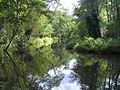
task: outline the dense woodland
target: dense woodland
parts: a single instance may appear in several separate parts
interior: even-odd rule
[[[0,47],[5,51],[9,50],[8,49],[8,48],[21,47],[27,47],[27,48],[31,46],[39,49],[40,48],[46,46],[55,46],[55,44],[60,44],[67,48],[68,49],[72,49],[78,51],[82,51],[99,52],[103,51],[108,52],[106,51],[110,49],[111,52],[115,52],[119,53],[120,41],[119,36],[120,38],[120,21],[119,23],[120,17],[120,1],[118,0],[80,0],[78,5],[77,7],[76,5],[74,10],[73,15],[68,15],[67,11],[66,9],[60,10],[57,8],[61,5],[59,1],[52,0],[54,1],[44,0],[46,1],[38,0],[1,0],[0,3]],[[55,9],[51,10],[51,7]]]
[[[48,70],[52,69],[53,67],[57,67],[71,59],[72,55],[69,52],[73,51],[78,54],[83,53],[96,53],[101,55],[100,58],[96,57],[90,57],[86,58],[86,56],[79,55],[78,59],[78,63],[74,70],[78,77],[82,77],[81,82],[82,82],[90,87],[90,90],[97,90],[98,86],[102,85],[104,80],[104,88],[106,83],[105,79],[109,79],[109,82],[108,82],[110,90],[120,90],[116,88],[118,83],[117,80],[119,76],[120,72],[119,64],[119,60],[113,61],[116,60],[109,57],[110,60],[101,57],[105,55],[110,55],[114,54],[119,56],[120,52],[120,0],[79,0],[77,5],[75,6],[73,14],[69,16],[67,9],[62,8],[62,9],[59,8],[61,5],[59,0],[0,0],[0,90],[37,90],[38,88],[35,83],[37,76],[41,76],[42,82],[47,81],[46,85],[48,85],[49,89],[45,89],[39,88],[39,90],[50,90],[54,86],[58,86],[62,78],[62,74],[51,79],[48,73],[44,78],[44,76]],[[112,89],[113,87],[110,80],[113,80],[115,83],[115,89]],[[94,83],[91,83],[92,80],[95,79]],[[88,74],[91,77],[87,77]],[[103,90],[108,90],[106,89],[100,89]],[[31,76],[31,79],[28,77]]]
[[[120,16],[120,1],[118,0],[82,0],[79,2],[79,6],[76,7],[74,11],[74,16],[75,14],[78,18],[74,21],[76,21],[80,38],[84,38],[85,39],[79,42],[78,45],[77,49],[83,48],[88,50],[92,51],[113,52],[118,52],[120,51],[119,49],[120,43],[119,45],[120,39],[119,40],[120,34],[120,22],[119,24]]]
[[[55,1],[44,1],[44,2],[40,0],[18,0],[1,0],[0,5],[0,45],[3,50],[7,51],[8,49],[8,48],[29,46],[31,45],[36,48],[39,48],[44,46],[48,46],[54,43],[61,43],[67,41],[67,37],[69,37],[75,30],[73,29],[77,28],[75,26],[75,22],[74,22],[72,17],[66,14],[68,13],[64,12],[66,11],[62,12],[56,9],[58,8],[59,2]],[[54,5],[55,2],[58,5],[54,7],[55,9],[56,10],[52,11],[48,8],[51,8],[51,3]]]

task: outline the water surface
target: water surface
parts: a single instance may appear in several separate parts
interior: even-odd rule
[[[29,51],[25,50],[20,51],[15,50],[8,52],[0,52],[0,90],[120,90],[120,59],[119,61],[120,56],[114,55],[103,55],[85,54],[81,54],[71,53],[65,50],[66,49],[61,49],[55,48],[57,49],[46,48],[42,48],[44,49],[30,50]]]

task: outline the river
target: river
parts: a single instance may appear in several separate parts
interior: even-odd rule
[[[37,50],[32,50],[26,51],[28,50],[19,51],[19,52],[15,50],[16,51],[4,52],[0,52],[0,90],[120,90],[120,56],[118,55],[105,55],[85,54],[79,54],[72,52],[67,51],[64,49],[59,49],[43,48],[45,49]]]

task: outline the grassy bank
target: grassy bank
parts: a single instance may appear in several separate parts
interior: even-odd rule
[[[96,39],[90,38],[84,38],[86,39],[76,41],[74,42],[69,42],[67,46],[65,47],[70,50],[74,50],[78,52],[82,52],[97,53],[109,53],[120,54],[120,39],[104,39],[100,38]]]

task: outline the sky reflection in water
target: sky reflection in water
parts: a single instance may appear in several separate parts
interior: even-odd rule
[[[60,70],[60,72],[61,70],[64,75],[64,77],[60,83],[60,85],[56,87],[52,88],[52,90],[80,90],[80,85],[78,85],[77,81],[73,81],[73,80],[71,76],[73,72],[74,73],[71,69],[73,68],[76,63],[76,59],[72,59],[69,63],[67,68],[63,68],[66,66],[61,66]],[[54,73],[52,69],[51,71],[50,69],[49,74],[53,75]]]

